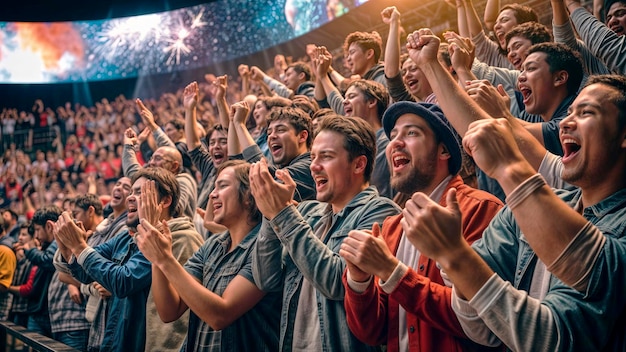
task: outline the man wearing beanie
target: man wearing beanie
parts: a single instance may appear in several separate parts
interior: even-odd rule
[[[405,233],[413,230],[401,214],[386,218],[381,231],[375,223],[372,232],[352,230],[341,246],[340,255],[346,259],[347,269],[342,280],[346,288],[345,305],[349,329],[361,340],[372,345],[387,344],[389,351],[423,351],[438,350],[453,351],[482,349],[467,339],[450,305],[451,289],[445,285],[434,260],[422,255],[409,241]],[[464,238],[470,243],[480,238],[483,231],[502,206],[501,202],[491,194],[466,186],[458,174],[462,161],[459,137],[449,123],[438,105],[426,103],[399,102],[390,106],[383,116],[383,128],[390,141],[386,151],[386,156],[391,169],[391,185],[397,191],[412,195],[416,192],[422,192],[443,206],[449,189],[456,188],[459,206],[463,215],[462,230]]]

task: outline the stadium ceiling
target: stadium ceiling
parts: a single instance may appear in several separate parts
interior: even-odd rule
[[[5,4],[0,12],[0,22],[47,22],[62,21],[95,20],[138,15],[172,10],[204,3],[212,2],[216,0],[110,0],[96,1],[74,0],[22,0],[9,5]]]

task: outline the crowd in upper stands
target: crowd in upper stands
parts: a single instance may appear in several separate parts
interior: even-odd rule
[[[212,73],[157,99],[103,99],[90,108],[69,102],[55,110],[38,99],[30,112],[4,108],[0,116],[4,154],[0,161],[0,317],[81,350],[90,351],[376,351],[459,351],[512,350],[585,351],[626,349],[626,261],[626,1],[607,0],[588,10],[576,0],[551,0],[552,28],[538,22],[537,12],[525,5],[488,0],[481,20],[471,0],[456,0],[458,29],[439,34],[426,27],[404,35],[401,13],[393,5],[381,11],[381,21],[390,27],[385,41],[377,32],[353,32],[346,37],[339,57],[323,46],[309,44],[297,61],[278,54],[271,70],[241,63],[238,78]],[[47,148],[36,149],[36,128],[48,127],[54,138]]]

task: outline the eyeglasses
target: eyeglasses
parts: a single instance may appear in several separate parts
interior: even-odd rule
[[[152,155],[148,162],[153,161],[158,163],[164,161],[171,162],[174,160],[167,158],[165,158],[159,155]]]

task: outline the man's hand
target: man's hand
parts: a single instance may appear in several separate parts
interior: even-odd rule
[[[498,88],[494,87],[488,80],[474,80],[466,83],[465,89],[469,96],[484,110],[492,117],[497,118],[505,117],[510,115],[510,98],[504,90],[503,85],[498,85]]]
[[[522,164],[526,162],[519,149],[515,140],[510,124],[507,119],[501,118],[499,119],[485,119],[476,121],[470,124],[466,133],[463,139],[463,147],[471,157],[472,156],[477,166],[489,176],[496,179],[505,175],[509,168],[515,164]]]
[[[250,78],[255,81],[262,81],[263,79],[266,75],[261,69],[256,66],[252,66],[250,69]]]
[[[228,77],[227,75],[223,75],[218,77],[217,77],[213,84],[215,88],[216,92],[216,98],[219,99],[224,99],[226,95],[226,93],[228,86]]]
[[[123,143],[125,144],[132,145],[134,146],[138,144],[138,141],[137,136],[135,132],[132,128],[127,128],[124,133],[124,138]]]
[[[136,101],[137,108],[140,115],[144,124],[148,127],[153,131],[157,129],[159,127],[158,126],[155,121],[154,117],[152,113],[143,103],[138,97]]]
[[[415,193],[405,204],[405,208],[402,213],[403,217],[401,224],[409,241],[424,255],[439,262],[445,262],[454,256],[459,248],[464,248],[467,244],[462,236],[461,227],[461,214],[456,197],[456,189],[452,189],[448,191],[446,200],[447,206],[443,207],[432,200],[426,195],[420,192]]]
[[[255,199],[257,207],[265,217],[271,220],[282,210],[291,204],[296,186],[288,171],[280,169],[276,171],[276,177],[284,183],[280,183],[273,179],[270,173],[265,158],[260,161],[252,164],[250,170],[250,188]]]
[[[440,39],[432,33],[430,29],[426,28],[422,28],[408,35],[406,45],[410,59],[420,67],[433,62],[438,62],[438,52],[440,43]]]
[[[82,294],[80,293],[80,289],[75,286],[72,284],[67,284],[68,292],[69,290],[70,299],[75,303],[79,305],[82,304]]]
[[[445,32],[444,37],[449,44],[448,49],[452,65],[455,70],[459,70],[463,69],[471,71],[475,53],[475,47],[469,38],[462,37],[458,34],[454,32]]]
[[[100,284],[97,282],[93,282],[92,284],[95,289],[97,290],[100,295],[100,296],[102,299],[106,299],[112,296],[112,294],[105,288]]]
[[[244,100],[236,103],[231,106],[229,117],[235,124],[244,124],[249,114],[250,110],[248,103]]]
[[[84,228],[78,226],[72,218],[69,212],[65,211],[59,217],[55,225],[54,231],[54,235],[58,243],[59,249],[63,250],[64,249],[70,250],[77,257],[87,246],[86,242],[87,234]]]
[[[241,78],[249,78],[250,76],[250,70],[249,66],[244,64],[240,64],[238,67],[238,72]]]
[[[401,15],[400,13],[395,6],[391,6],[386,8],[381,12],[382,21],[386,24],[390,24],[393,22],[400,21]]]
[[[380,227],[378,223],[375,223],[371,232],[369,231],[354,230],[350,231],[348,237],[342,242],[339,253],[346,260],[351,277],[354,281],[361,282],[367,281],[372,274],[386,282],[397,265],[398,261],[388,248],[385,242],[380,236]]]
[[[150,262],[158,266],[168,260],[173,258],[171,238],[171,233],[168,224],[164,219],[161,223],[162,232],[143,218],[137,228],[138,231],[135,235],[135,241],[139,249]]]
[[[141,202],[141,206],[138,210],[138,215],[140,220],[145,220],[154,226],[158,226],[163,210],[163,204],[158,201],[158,194],[154,180],[146,180],[141,187],[141,192],[140,196]]]
[[[139,135],[137,135],[136,140],[137,143],[140,144],[147,140],[150,136],[151,134],[151,130],[147,127],[143,129]]]
[[[198,84],[194,81],[186,86],[183,93],[183,105],[186,110],[192,110],[196,108],[198,101]]]
[[[330,70],[330,67],[332,63],[332,57],[331,53],[327,49],[327,48],[323,46],[319,46],[316,50],[316,59],[314,60],[314,64],[316,68],[316,76],[321,77],[327,75]]]

